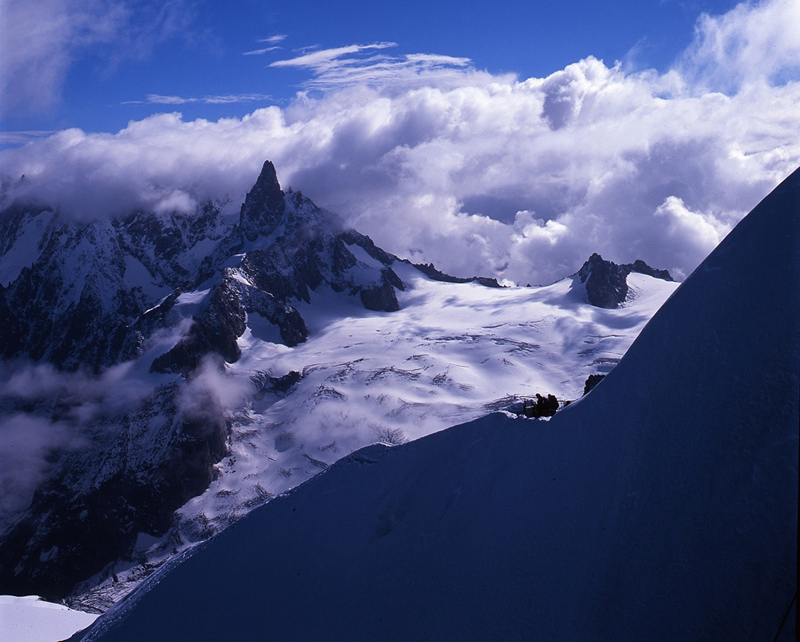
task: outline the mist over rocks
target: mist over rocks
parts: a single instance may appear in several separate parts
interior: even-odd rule
[[[282,341],[289,347],[307,339],[307,328],[291,300],[310,301],[310,293],[324,284],[337,292],[359,297],[368,310],[398,310],[395,290],[405,287],[391,267],[397,258],[376,247],[369,237],[344,228],[336,215],[321,210],[299,192],[283,193],[273,164],[266,160],[235,221],[230,203],[206,203],[193,214],[138,212],[109,220],[75,221],[49,210],[16,204],[0,214],[0,320],[8,330],[0,339],[0,353],[6,358],[26,357],[47,361],[67,370],[88,366],[98,370],[142,355],[155,334],[191,318],[188,334],[163,356],[155,355],[154,371],[187,373],[210,351],[232,363],[239,356],[236,340],[244,332],[247,313],[259,314],[277,327]],[[194,291],[205,282],[208,293],[188,306],[181,293]],[[365,251],[370,266],[356,258],[352,247]]]
[[[65,385],[72,387],[72,410],[64,398],[42,396],[31,415],[43,423],[56,422],[70,429],[70,442],[65,441],[49,453],[50,467],[28,504],[11,522],[0,534],[0,588],[4,594],[37,594],[54,601],[66,598],[80,583],[101,572],[112,559],[136,559],[135,546],[139,533],[164,534],[172,524],[174,511],[206,488],[215,475],[214,465],[227,452],[228,422],[219,392],[208,385],[208,379],[219,376],[206,369],[195,373],[195,378],[182,387],[176,381],[139,392],[139,397],[90,415],[86,411],[91,403],[74,390],[76,381],[64,378]],[[84,384],[111,396],[124,394],[110,385],[136,385],[134,377],[116,382],[88,378]],[[15,462],[21,475],[29,462]],[[4,399],[15,398],[3,389]]]
[[[191,214],[141,211],[108,220],[75,221],[50,210],[16,204],[0,214],[0,323],[6,329],[0,337],[0,352],[7,363],[19,363],[22,370],[11,369],[0,399],[0,410],[11,417],[2,424],[4,444],[16,416],[19,429],[50,435],[52,448],[30,449],[28,482],[12,487],[20,501],[5,503],[2,519],[0,591],[63,598],[114,560],[134,557],[138,533],[161,536],[172,526],[173,512],[206,489],[218,473],[214,467],[228,451],[230,404],[219,401],[220,391],[230,387],[222,364],[236,362],[242,354],[238,341],[256,318],[275,329],[269,338],[290,347],[306,341],[309,332],[296,302],[311,303],[312,292],[323,289],[358,302],[367,310],[392,312],[400,309],[395,292],[406,287],[392,268],[397,259],[354,230],[345,230],[334,214],[323,212],[299,192],[282,192],[272,163],[267,161],[235,220],[230,203],[206,203]],[[60,382],[51,399],[46,390],[20,392],[18,384],[29,360],[36,371],[53,366],[63,372],[51,375]],[[110,393],[115,385],[140,387],[139,395],[112,407],[94,402],[93,395]],[[209,390],[203,382],[213,377],[219,389]],[[24,493],[34,493],[26,506]],[[195,401],[205,389],[204,402]]]
[[[792,640],[796,638],[797,538],[800,333],[800,256],[800,173],[798,169],[752,211],[663,305],[600,387],[546,421],[520,419],[498,412],[400,446],[373,445],[344,458],[320,476],[265,505],[109,611],[73,640],[118,642],[162,638],[197,641],[270,635],[295,639],[426,639],[673,640],[677,639]],[[267,624],[262,610],[265,602],[271,607]]]

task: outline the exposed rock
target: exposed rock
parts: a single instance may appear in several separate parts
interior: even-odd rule
[[[585,383],[583,394],[584,395],[588,394],[605,376],[604,374],[593,374],[588,376]]]
[[[259,235],[267,235],[274,231],[282,219],[285,212],[285,194],[281,189],[278,181],[275,168],[272,162],[266,160],[260,174],[254,186],[248,194],[241,209],[240,222],[240,227],[246,238],[250,241],[255,241]]]
[[[172,523],[172,513],[189,499],[203,492],[214,477],[213,465],[225,455],[228,425],[219,406],[211,398],[188,410],[176,411],[174,384],[159,389],[154,396],[144,401],[136,413],[118,418],[122,425],[115,431],[106,426],[96,426],[92,443],[80,451],[63,454],[57,466],[58,473],[37,491],[26,516],[7,533],[0,543],[0,592],[14,594],[37,594],[52,600],[64,598],[76,584],[99,572],[111,561],[129,556],[140,532],[158,535],[165,533]],[[149,433],[146,441],[138,439],[135,453],[128,452],[128,440],[136,440],[137,430]],[[163,426],[153,434],[152,425],[159,425]]]
[[[382,311],[391,312],[399,310],[399,304],[396,296],[395,289],[391,282],[391,277],[387,276],[391,270],[386,270],[382,271],[380,284],[370,287],[362,289],[360,293],[361,300],[365,308],[375,311]]]
[[[648,264],[641,260],[637,259],[633,264],[627,264],[623,267],[630,267],[630,271],[640,273],[667,281],[674,281],[668,270],[664,269],[658,269],[650,267]]]
[[[616,309],[624,302],[628,294],[627,276],[632,272],[636,272],[669,281],[673,280],[671,276],[667,270],[654,269],[641,260],[637,260],[631,264],[618,265],[610,261],[605,260],[595,252],[584,264],[576,275],[585,286],[589,303],[597,307],[609,309]]]
[[[495,278],[483,277],[474,276],[470,278],[456,277],[445,273],[437,269],[433,263],[427,264],[420,264],[412,263],[409,261],[405,260],[403,261],[413,266],[431,279],[437,281],[452,283],[469,283],[474,282],[484,286],[498,288],[502,287]]]
[[[625,300],[628,290],[626,278],[629,272],[625,268],[610,261],[605,261],[599,254],[594,253],[578,272],[581,283],[585,285],[589,303],[597,307],[615,309]]]
[[[0,261],[0,271],[9,282],[0,284],[0,355],[6,358],[26,357],[70,370],[88,366],[96,371],[143,354],[153,333],[183,321],[185,314],[173,312],[180,293],[196,291],[201,284],[210,290],[186,336],[152,364],[155,371],[189,373],[206,353],[216,353],[231,363],[240,357],[237,340],[245,330],[247,313],[257,313],[277,326],[282,342],[291,347],[307,339],[307,327],[292,301],[310,302],[311,292],[326,284],[335,292],[358,297],[368,309],[391,311],[399,308],[395,291],[406,287],[390,267],[399,259],[379,248],[369,238],[353,230],[343,230],[336,216],[319,209],[299,192],[283,193],[272,162],[267,161],[240,210],[238,225],[223,215],[224,204],[205,203],[195,215],[137,212],[118,219],[82,223],[63,220],[56,212],[16,205],[0,214],[0,249],[8,253],[31,225],[37,230],[38,248],[18,274]],[[355,257],[358,247],[368,255],[369,266]]]
[[[252,380],[257,389],[254,398],[259,399],[263,398],[265,394],[271,392],[283,394],[287,393],[292,387],[302,379],[302,374],[296,371],[292,371],[280,377],[273,377],[264,372],[260,372],[253,376]]]
[[[85,449],[54,453],[50,478],[39,488],[27,513],[0,538],[0,593],[39,594],[55,599],[65,597],[74,586],[132,552],[138,533],[163,534],[170,526],[174,510],[209,486],[215,465],[225,454],[228,425],[222,409],[204,397],[205,412],[188,413],[178,401],[209,354],[231,363],[240,357],[239,342],[254,314],[274,325],[281,342],[291,347],[305,341],[309,332],[296,303],[309,302],[320,287],[347,297],[357,297],[367,309],[389,312],[399,309],[397,293],[406,287],[392,267],[399,259],[376,246],[369,237],[343,227],[335,215],[321,210],[299,192],[283,194],[273,164],[267,161],[240,210],[238,222],[226,203],[206,203],[194,214],[135,212],[121,218],[79,222],[66,220],[54,211],[19,205],[0,213],[0,357],[36,360],[68,371],[83,368],[96,371],[149,354],[154,372],[181,374],[152,394],[138,410],[119,410],[118,416],[92,419],[80,427]],[[296,372],[267,380],[260,391],[285,392],[300,379]],[[56,421],[69,412],[55,402],[35,407],[43,420]],[[319,397],[345,399],[336,389],[321,387]],[[18,257],[24,245],[29,254],[22,265]],[[486,285],[498,285],[490,279],[471,279]],[[175,343],[161,347],[166,336]]]

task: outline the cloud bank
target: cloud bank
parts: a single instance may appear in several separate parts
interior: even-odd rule
[[[55,205],[76,216],[91,217],[119,214],[134,208],[162,208],[174,192],[184,193],[192,204],[215,198],[242,198],[254,181],[264,159],[274,160],[283,186],[302,190],[320,205],[336,212],[388,250],[460,275],[495,275],[523,283],[546,283],[575,271],[592,251],[622,263],[639,258],[685,277],[747,211],[799,164],[800,31],[796,30],[798,2],[771,1],[741,5],[723,16],[702,16],[696,26],[694,41],[669,72],[633,71],[589,57],[543,78],[521,79],[482,72],[464,59],[428,54],[393,56],[378,52],[391,44],[359,45],[309,53],[283,62],[310,71],[307,87],[287,106],[258,109],[242,118],[185,121],[179,113],[161,114],[133,123],[116,134],[91,134],[71,129],[0,154],[4,201],[25,199]]]

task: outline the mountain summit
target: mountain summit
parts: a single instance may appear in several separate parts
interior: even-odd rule
[[[659,310],[618,365],[590,394],[545,422],[495,414],[395,448],[373,446],[350,455],[322,475],[257,510],[184,561],[163,570],[158,578],[97,620],[84,641],[251,639],[267,631],[277,639],[416,639],[793,640],[796,587],[800,368],[800,258],[800,170],[796,171],[748,215]]]
[[[576,275],[585,287],[588,301],[594,306],[610,309],[615,309],[625,302],[629,291],[627,278],[632,272],[646,275],[668,281],[674,281],[667,270],[654,269],[641,260],[637,260],[631,264],[618,265],[610,261],[605,260],[595,252],[584,264]]]
[[[11,489],[0,503],[0,593],[36,594],[103,611],[173,556],[221,531],[248,513],[369,443],[399,444],[500,409],[520,409],[526,399],[545,393],[566,402],[581,395],[587,376],[609,373],[650,316],[675,289],[676,284],[633,272],[627,276],[632,294],[618,310],[602,310],[590,305],[572,277],[542,288],[502,287],[492,278],[459,278],[394,257],[298,192],[284,192],[269,161],[243,203],[206,203],[195,214],[136,212],[119,219],[87,222],[67,221],[54,211],[16,206],[0,217],[0,319],[9,330],[0,336],[0,429],[27,436],[22,453],[2,452],[13,464],[0,469],[0,485]]]
[[[278,226],[286,210],[285,195],[279,184],[276,171],[272,161],[266,160],[255,184],[246,197],[242,206],[239,225],[246,238],[250,241],[255,241],[259,234],[268,235]]]
[[[204,353],[217,353],[230,363],[239,357],[234,343],[244,330],[246,313],[259,313],[279,330],[282,341],[291,347],[307,338],[305,324],[289,299],[308,301],[310,292],[324,283],[340,293],[359,297],[369,310],[397,310],[396,290],[404,286],[391,267],[397,258],[377,248],[368,237],[342,227],[335,215],[322,211],[299,192],[286,194],[281,190],[273,164],[267,160],[254,186],[245,198],[237,224],[232,223],[227,203],[207,203],[196,215],[137,213],[111,220],[81,223],[65,220],[55,212],[16,206],[0,215],[0,238],[4,250],[0,262],[0,323],[7,329],[0,338],[0,354],[7,359],[21,357],[44,360],[69,370],[87,366],[97,370],[144,355],[153,334],[191,318],[193,322],[187,337],[153,364],[157,371],[179,370],[184,373],[196,367]],[[208,295],[186,307],[180,294],[202,286]]]

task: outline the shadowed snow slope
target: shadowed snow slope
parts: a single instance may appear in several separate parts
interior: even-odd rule
[[[311,481],[252,513],[99,619],[86,640],[422,639],[667,640],[682,639],[773,640],[796,591],[798,425],[800,180],[798,170],[746,217],[651,320],[620,363],[592,393],[546,422],[494,414],[398,447],[371,446],[348,457]],[[794,618],[789,616],[779,639],[793,639]]]

